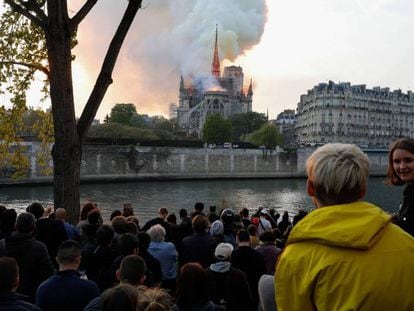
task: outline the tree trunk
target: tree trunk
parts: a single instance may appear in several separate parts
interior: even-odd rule
[[[54,126],[54,136],[55,142],[52,152],[54,168],[54,204],[55,208],[64,207],[68,214],[68,220],[73,223],[78,222],[80,211],[80,176],[81,146],[77,130],[74,106],[73,88],[71,66],[71,41],[72,33],[69,26],[66,1],[48,1],[49,23],[46,36],[48,51],[48,58],[50,69],[50,93]]]

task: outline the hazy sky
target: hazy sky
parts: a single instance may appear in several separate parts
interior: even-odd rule
[[[135,104],[139,113],[168,115],[169,103],[178,103],[178,90],[180,74],[186,76],[209,72],[212,57],[215,23],[219,29],[219,46],[221,59],[226,63],[243,66],[246,85],[253,78],[253,111],[264,112],[268,109],[270,118],[275,118],[278,113],[285,109],[295,109],[301,95],[318,83],[329,80],[365,84],[370,88],[376,86],[389,87],[393,89],[414,90],[414,18],[414,1],[408,0],[202,0],[144,0],[143,9],[138,12],[136,19],[124,45],[113,76],[114,82],[110,87],[98,112],[98,118],[102,119],[115,103],[130,102]],[[77,57],[74,63],[74,83],[78,115],[91,90],[110,39],[127,4],[127,0],[107,0],[98,2],[91,13],[79,28],[79,44],[74,52]],[[75,12],[84,1],[70,0],[71,11]],[[31,101],[36,101],[38,96],[34,92]]]

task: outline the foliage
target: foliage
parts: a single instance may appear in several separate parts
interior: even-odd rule
[[[133,117],[137,117],[138,116],[135,105],[131,103],[117,103],[111,110],[110,116],[109,117],[108,122],[112,122],[127,125],[131,125]]]
[[[142,141],[155,140],[160,139],[152,130],[146,129],[142,129],[129,126],[113,122],[115,123],[106,123],[98,125],[95,125],[91,127],[88,133],[88,137],[95,138],[103,138],[126,139],[136,139]]]
[[[276,126],[271,124],[270,124],[265,123],[259,130],[253,132],[249,137],[249,141],[254,144],[258,146],[266,146],[264,147],[268,149],[272,149],[274,148],[282,143],[282,138]]]
[[[253,132],[259,129],[264,124],[267,122],[267,117],[263,114],[255,112],[248,112],[246,113],[242,113],[233,115],[228,118],[232,124],[232,135],[233,141],[237,141],[241,140],[242,136]]]
[[[53,170],[49,164],[52,160],[51,151],[50,147],[54,140],[53,123],[52,116],[50,112],[45,112],[41,110],[37,110],[38,119],[33,123],[33,128],[37,133],[40,143],[40,148],[36,154],[36,159],[38,164],[40,168],[40,173],[47,176],[52,174]]]
[[[232,126],[230,120],[225,120],[221,115],[217,114],[213,114],[208,116],[203,127],[202,133],[203,141],[208,143],[217,144],[222,144],[225,142],[230,142],[231,138]]]

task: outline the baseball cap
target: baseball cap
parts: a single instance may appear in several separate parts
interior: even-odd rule
[[[225,260],[229,258],[230,257],[233,250],[233,246],[231,244],[227,243],[219,243],[215,250],[215,257],[220,260]]]

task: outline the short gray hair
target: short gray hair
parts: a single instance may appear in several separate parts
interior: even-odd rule
[[[151,241],[158,242],[164,241],[166,233],[166,231],[164,227],[163,227],[159,224],[152,226],[147,232],[149,235],[151,239]]]
[[[308,159],[306,163],[306,168],[308,177],[315,187],[315,197],[323,203],[337,204],[350,203],[359,199],[361,191],[365,190],[369,172],[369,158],[357,146],[350,144],[345,144],[334,143],[327,144],[317,149]]]

